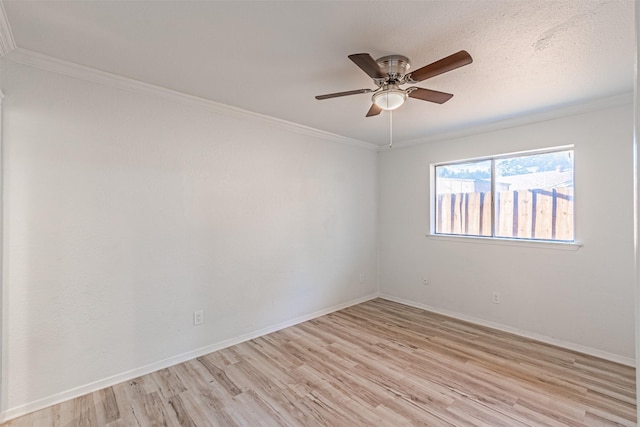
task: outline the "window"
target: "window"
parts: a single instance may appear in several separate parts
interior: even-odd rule
[[[433,213],[435,234],[570,242],[574,242],[574,174],[573,149],[560,150],[512,155],[435,165],[435,196]]]

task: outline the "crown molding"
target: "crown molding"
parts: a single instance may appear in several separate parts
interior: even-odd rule
[[[13,36],[9,22],[6,13],[3,2],[0,0],[0,57],[3,57],[17,48]]]
[[[21,48],[15,46],[1,0],[0,1],[0,56],[3,60],[122,90],[153,95],[184,104],[200,106],[224,115],[247,118],[261,121],[271,126],[291,132],[305,135],[336,143],[344,144],[381,152],[389,150],[386,145],[379,145],[364,141],[335,134],[292,122],[191,95],[141,81],[103,71]],[[552,107],[543,111],[524,113],[502,120],[486,123],[406,141],[394,142],[394,150],[440,141],[444,141],[526,125],[633,103],[633,96],[630,92],[609,97],[567,105]],[[10,42],[11,50],[5,50]]]
[[[515,127],[533,124],[570,116],[582,114],[624,105],[632,105],[633,99],[633,92],[628,92],[612,96],[565,105],[551,107],[542,111],[520,113],[516,116],[501,120],[469,127],[462,129],[451,131],[407,141],[394,143],[394,148],[406,148],[424,144],[456,139],[474,135],[492,132]],[[384,147],[379,147],[379,151],[386,151]]]
[[[377,151],[380,146],[364,141],[346,137],[270,116],[187,94],[159,86],[74,63],[22,48],[15,48],[12,52],[3,58],[3,60],[98,84],[132,92],[149,94],[183,104],[199,106],[223,115],[261,121],[271,126],[291,132],[305,135],[331,142],[344,144]]]

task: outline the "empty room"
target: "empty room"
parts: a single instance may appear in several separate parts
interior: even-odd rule
[[[22,1],[0,0],[1,290],[0,425],[15,426],[635,426],[637,422],[637,210],[637,5],[633,0],[215,1],[169,0]]]

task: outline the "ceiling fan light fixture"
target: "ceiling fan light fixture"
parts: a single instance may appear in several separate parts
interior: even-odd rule
[[[372,97],[372,102],[380,108],[384,110],[393,110],[399,108],[405,101],[407,97],[406,92],[400,89],[388,89],[375,93]]]

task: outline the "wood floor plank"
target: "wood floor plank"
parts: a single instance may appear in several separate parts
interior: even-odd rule
[[[33,413],[2,424],[11,427],[34,426],[106,426],[110,427],[147,426],[389,426],[456,426],[560,427],[565,426],[636,426],[635,369],[579,353],[382,299],[376,299],[113,386]]]
[[[215,380],[221,387],[225,389],[228,394],[232,396],[235,396],[241,393],[241,391],[228,377],[225,371],[219,367],[217,367],[215,363],[209,356],[204,356],[197,359],[209,372]]]
[[[174,396],[178,395],[186,390],[186,388],[170,367],[152,373],[147,376],[150,380],[154,382],[160,395],[162,396],[163,400],[167,401]]]
[[[193,421],[192,415],[201,419],[206,420],[206,415],[200,411],[200,406],[191,407],[187,409],[181,395],[174,395],[167,401],[175,414],[177,419],[180,426],[185,427],[195,427],[198,425]],[[209,423],[208,425],[213,425]]]
[[[98,424],[103,425],[115,422],[120,419],[120,413],[116,397],[112,386],[107,388],[99,391],[92,394],[93,396],[96,412]]]

